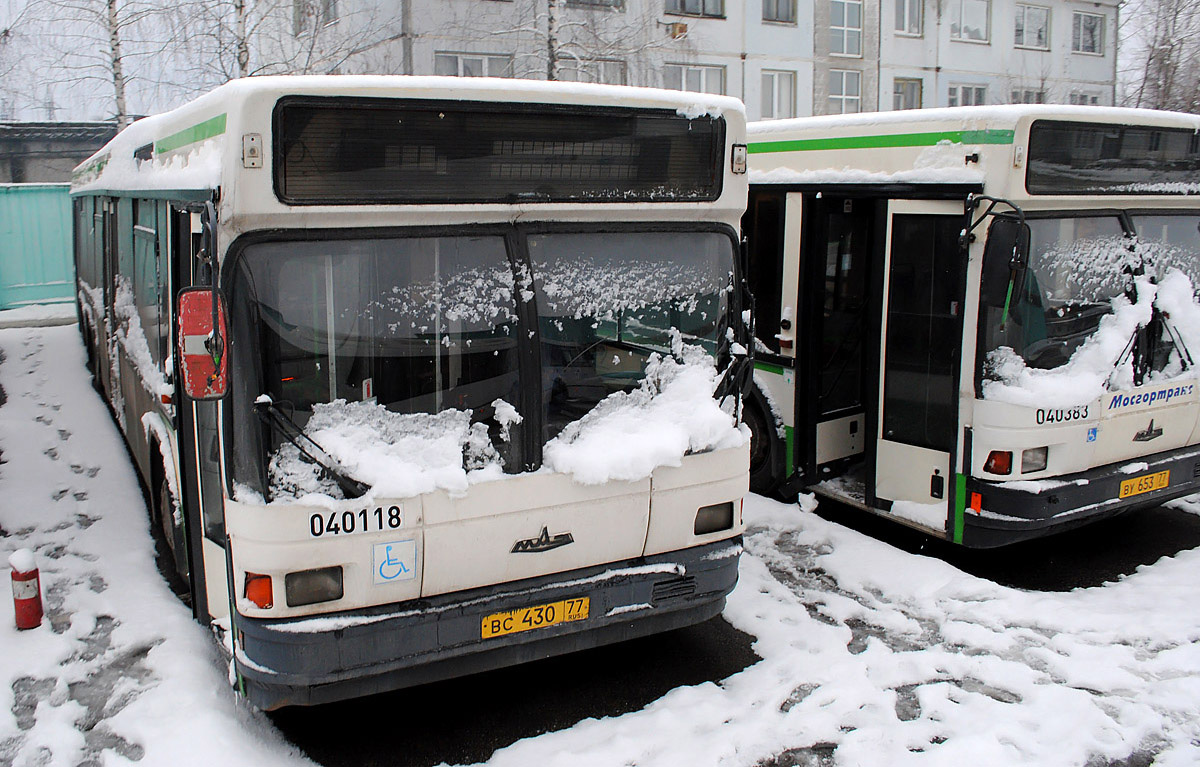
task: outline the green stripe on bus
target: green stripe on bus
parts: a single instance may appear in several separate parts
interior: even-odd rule
[[[788,477],[795,471],[794,455],[794,427],[789,426],[785,426],[785,463],[786,469],[785,473]]]
[[[987,129],[983,130],[972,130],[823,138],[757,142],[749,144],[748,150],[750,154],[826,150],[933,146],[942,141],[964,144],[1013,144],[1015,135],[1014,130]]]
[[[779,375],[784,375],[784,366],[755,360],[754,365],[755,369]]]
[[[963,537],[964,518],[967,492],[966,489],[966,476],[956,472],[956,490],[954,506],[954,514],[952,535],[952,539],[955,544],[961,544]]]
[[[154,145],[155,155],[173,151],[182,147],[224,134],[226,127],[226,114],[223,113],[214,117],[159,140]]]

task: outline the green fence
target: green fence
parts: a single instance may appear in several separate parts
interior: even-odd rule
[[[34,304],[72,302],[74,294],[74,269],[72,253],[72,216],[67,184],[0,184],[0,309],[9,309]]]

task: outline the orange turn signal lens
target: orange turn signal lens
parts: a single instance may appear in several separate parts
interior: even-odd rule
[[[1010,451],[991,451],[984,465],[984,471],[992,474],[1001,475],[1010,475],[1012,472],[1013,460],[1013,453]]]
[[[268,575],[246,572],[244,592],[245,598],[261,609],[270,609],[273,605],[272,578]]]

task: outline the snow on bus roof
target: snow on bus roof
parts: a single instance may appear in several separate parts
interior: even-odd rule
[[[219,185],[227,115],[235,119],[240,105],[266,98],[273,100],[283,95],[346,96],[437,99],[674,109],[683,117],[738,115],[744,121],[745,108],[740,100],[729,96],[638,87],[515,79],[382,75],[314,75],[253,77],[231,81],[178,108],[135,121],[75,169],[72,192],[127,188],[148,189],[212,189]]]
[[[860,129],[866,135],[901,125],[924,124],[945,129],[955,125],[1001,124],[1014,125],[1023,117],[1055,118],[1126,124],[1142,124],[1189,128],[1200,131],[1200,116],[1185,113],[1116,107],[1055,105],[1003,105],[955,107],[817,116],[751,122],[746,129],[750,140],[772,138],[779,134],[800,133],[810,131],[842,131]]]

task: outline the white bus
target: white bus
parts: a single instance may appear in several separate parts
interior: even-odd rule
[[[1037,536],[1200,490],[1200,388],[1195,385],[1200,336],[1193,291],[1200,282],[1200,118],[1178,114],[1091,107],[1009,106],[923,110],[761,122],[748,127],[751,189],[744,229],[749,240],[747,276],[756,300],[756,380],[746,420],[753,429],[752,489],[788,496],[804,489],[969,547],[991,547]]]
[[[230,83],[176,110],[136,122],[77,169],[73,185],[80,326],[96,386],[108,400],[153,502],[151,515],[197,619],[213,628],[229,656],[237,687],[261,709],[320,703],[492,668],[696,623],[718,614],[737,577],[749,448],[730,397],[732,373],[747,366],[736,257],[746,191],[743,107],[730,98],[631,88],[458,78],[312,77],[247,79]]]

